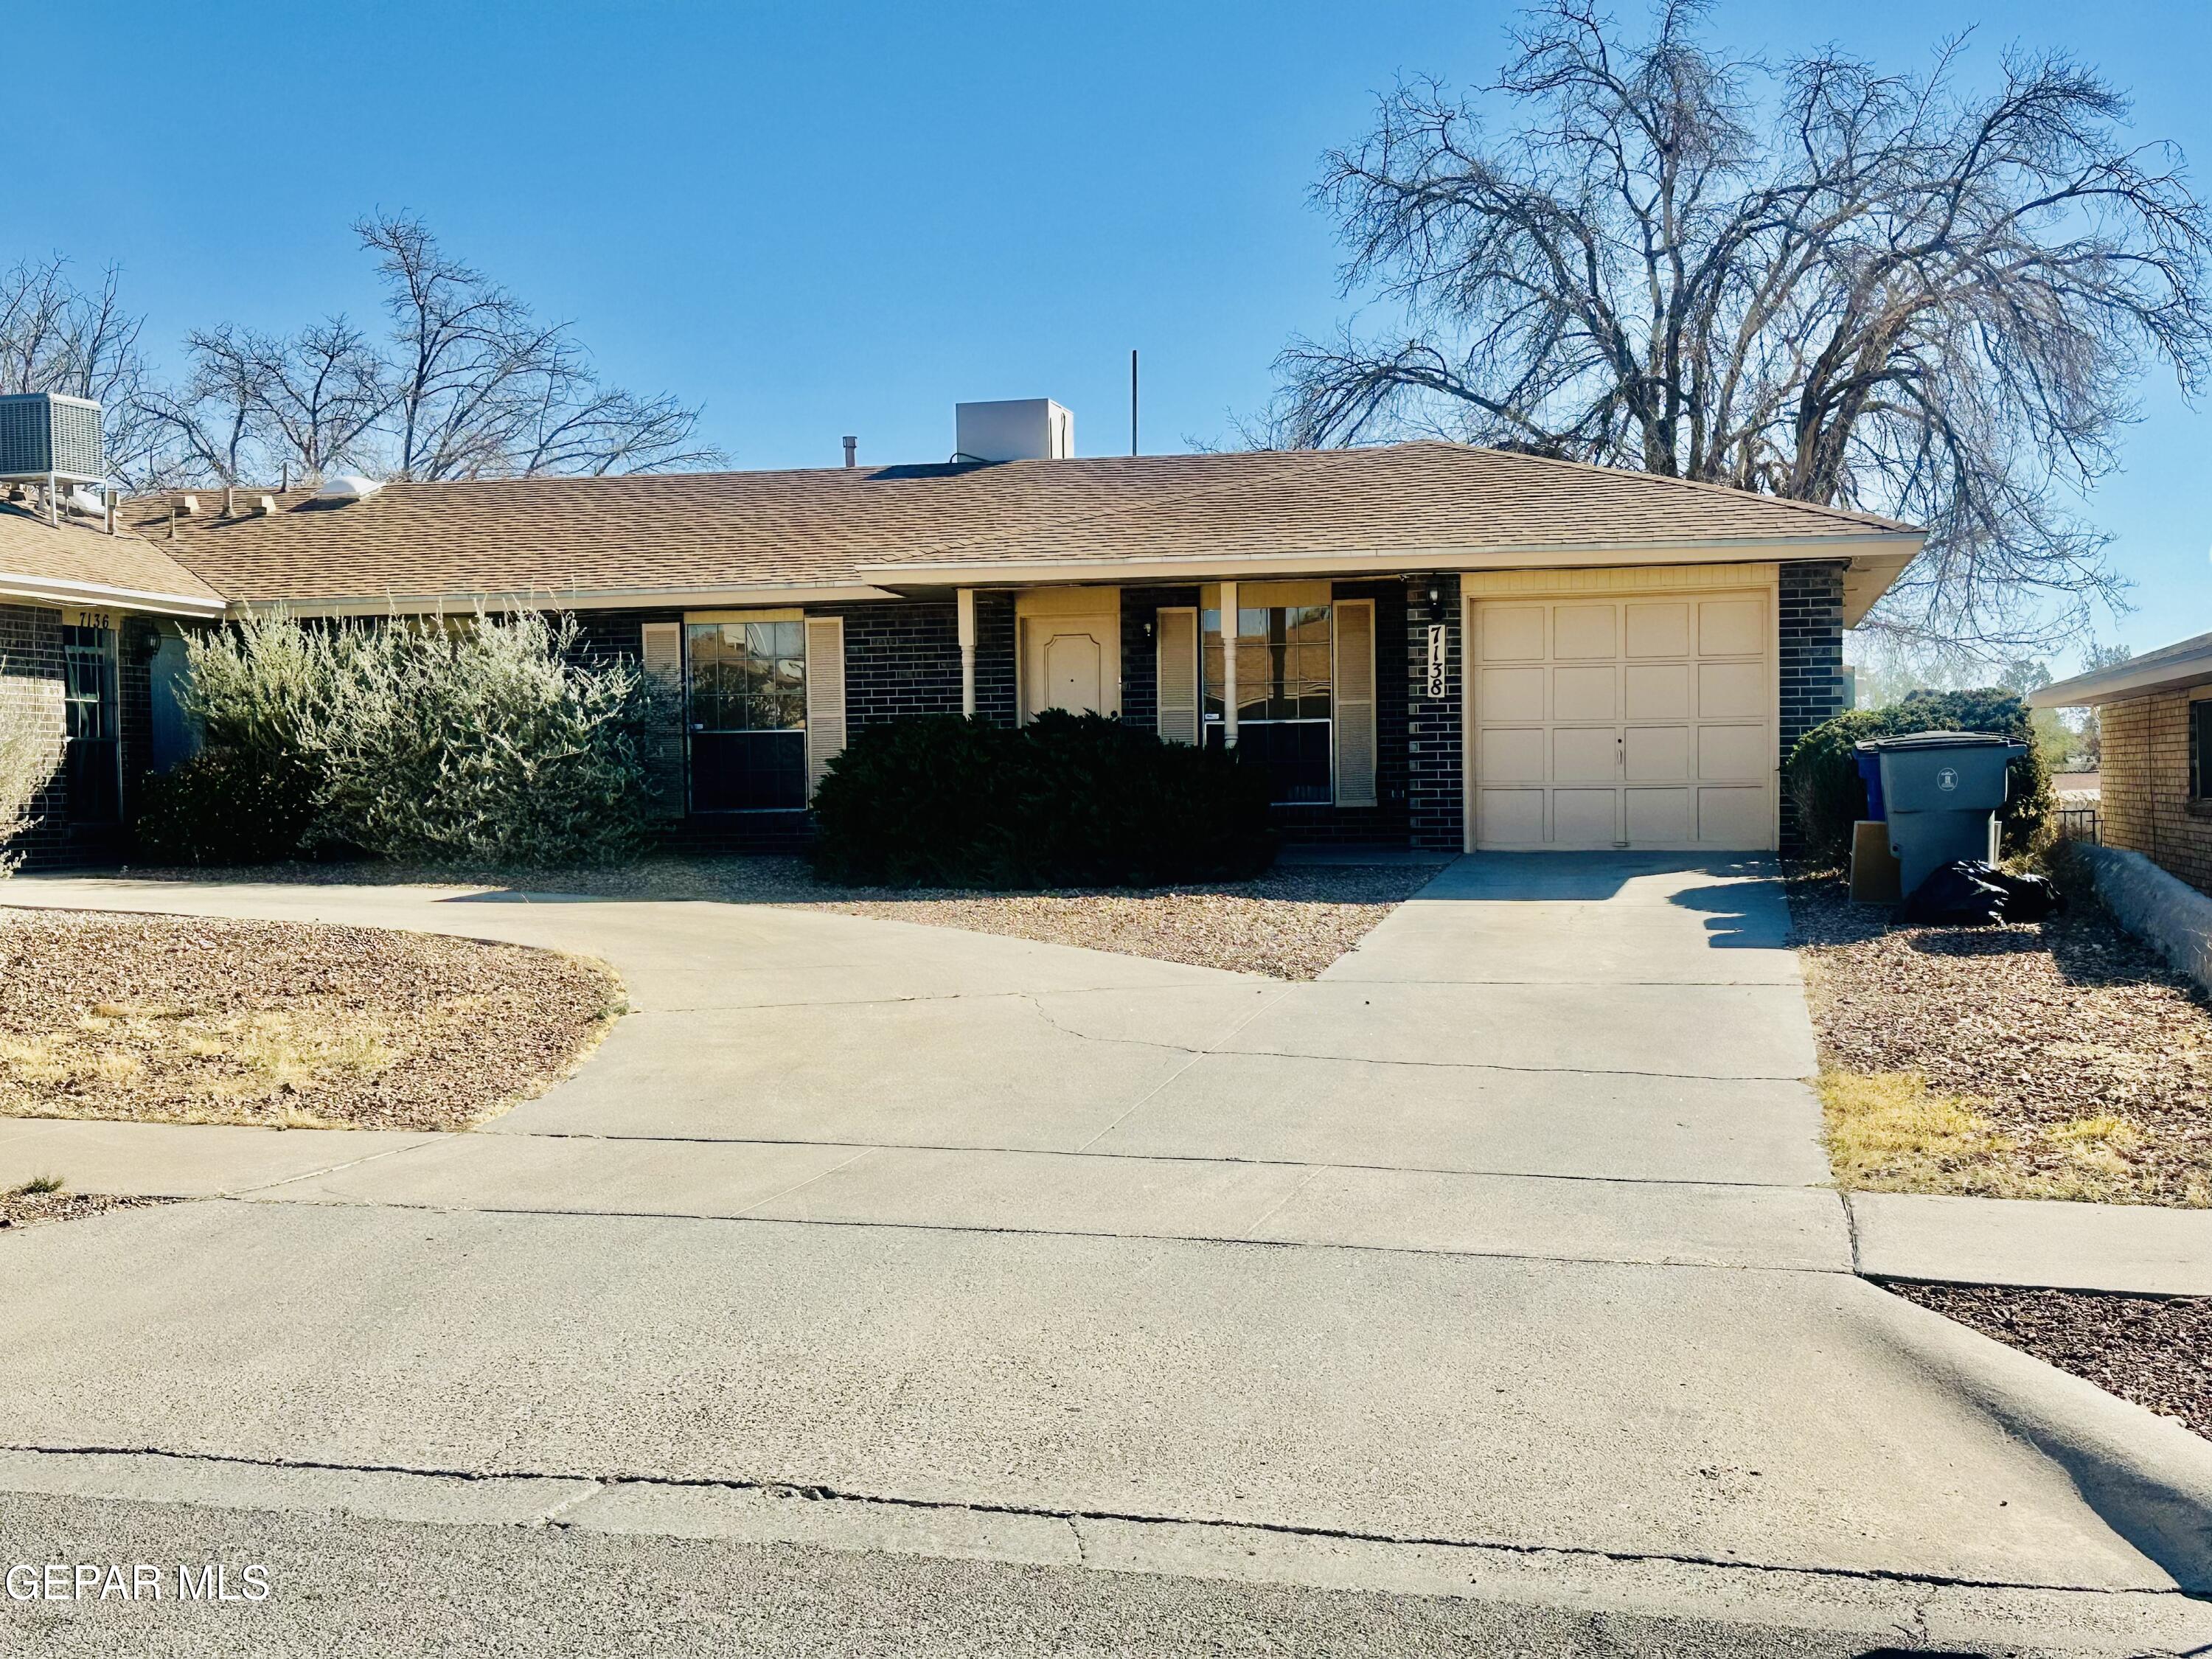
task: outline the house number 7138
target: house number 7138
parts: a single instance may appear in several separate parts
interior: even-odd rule
[[[1428,624],[1427,634],[1426,683],[1425,696],[1430,700],[1443,700],[1447,695],[1446,654],[1446,625],[1439,623]]]

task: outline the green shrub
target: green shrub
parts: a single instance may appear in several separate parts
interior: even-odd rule
[[[576,625],[525,613],[459,622],[397,620],[308,627],[282,615],[253,618],[191,640],[185,710],[198,720],[207,744],[201,756],[149,784],[137,834],[145,857],[198,863],[243,862],[343,849],[387,859],[501,865],[560,865],[606,860],[635,853],[647,836],[654,793],[644,760],[647,734],[662,714],[659,692],[632,662],[578,663]]]
[[[1261,872],[1273,859],[1267,779],[1261,769],[1224,752],[1172,744],[1111,718],[1050,712],[1017,730],[951,715],[903,720],[861,729],[831,763],[816,796],[817,875],[836,882],[1012,887],[1144,884],[1241,878]]]
[[[168,771],[145,779],[134,829],[139,857],[156,864],[219,866],[282,861],[301,857],[303,839],[314,820],[318,771],[295,751],[206,747]]]
[[[1856,743],[1877,738],[1941,730],[1990,732],[2027,745],[2027,753],[2009,763],[2002,846],[2008,855],[2027,852],[2042,841],[2055,807],[2046,755],[2036,741],[2027,708],[2016,695],[1997,688],[1951,692],[1915,691],[1887,708],[1848,712],[1807,732],[1794,746],[1784,769],[1809,857],[1833,861],[1849,855],[1853,823],[1866,817],[1866,790],[1856,769]]]

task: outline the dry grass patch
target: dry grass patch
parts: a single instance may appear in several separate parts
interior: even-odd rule
[[[759,903],[951,927],[1293,980],[1314,979],[1435,875],[1441,864],[1285,865],[1250,881],[1193,884],[1146,890],[1058,890],[1039,892],[845,887],[817,884],[805,860],[790,856],[665,854],[619,866],[539,872],[521,879],[495,871],[362,864],[276,866],[245,870],[137,872],[158,878],[398,884],[581,893],[597,897]]]
[[[2046,923],[1972,929],[1890,928],[1883,909],[1850,905],[1838,883],[1809,878],[1792,882],[1790,894],[1823,1067],[1820,1084],[1832,1164],[1841,1185],[1878,1190],[2212,1207],[2212,1008],[2195,988],[2084,895]]]
[[[603,965],[526,947],[335,926],[62,912],[0,912],[0,1115],[314,1127],[462,1128],[540,1091],[588,1053],[621,1009],[620,985]]]
[[[2144,1141],[2142,1133],[2127,1120],[2109,1115],[2001,1133],[1986,1113],[1987,1102],[1934,1092],[1917,1073],[1863,1074],[1829,1070],[1818,1079],[1831,1166],[1840,1185],[1859,1190],[2098,1201],[2130,1201],[2136,1184],[2131,1157]]]

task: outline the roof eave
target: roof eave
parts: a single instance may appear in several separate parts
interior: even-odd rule
[[[905,594],[959,586],[999,586],[1031,583],[1099,582],[1127,572],[1153,582],[1234,579],[1250,574],[1355,577],[1412,572],[1754,562],[1838,556],[1884,575],[1864,604],[1870,605],[1919,550],[1920,533],[1870,531],[1797,538],[1666,539],[1634,544],[1605,543],[1380,549],[1370,550],[1213,555],[1205,556],[1112,555],[1083,558],[921,561],[858,565],[858,574],[878,587]]]
[[[255,599],[234,601],[229,609],[238,613],[263,613],[281,611],[295,617],[360,617],[473,611],[548,610],[564,611],[676,609],[696,610],[836,603],[896,598],[890,590],[864,584],[777,584],[708,586],[489,590],[309,599]]]
[[[47,578],[0,570],[0,599],[28,600],[43,605],[125,610],[155,614],[203,618],[219,617],[226,611],[227,603],[219,597],[176,594],[65,579]]]
[[[2144,661],[2128,662],[2034,689],[2026,699],[2032,708],[2050,708],[2093,706],[2160,691],[2212,683],[2212,635],[2200,645],[2185,653]]]

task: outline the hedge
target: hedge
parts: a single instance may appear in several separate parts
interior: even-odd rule
[[[2047,762],[2034,738],[2028,708],[2016,695],[1997,688],[1947,692],[1916,691],[1886,708],[1848,712],[1808,731],[1794,745],[1784,769],[1808,856],[1823,862],[1839,861],[1850,854],[1853,823],[1867,816],[1865,786],[1857,771],[1855,744],[1873,738],[1934,730],[1989,732],[2027,746],[2027,753],[2009,763],[2002,846],[2008,855],[2027,851],[2043,839],[2055,808]]]
[[[958,716],[930,716],[861,728],[829,765],[814,801],[818,830],[814,867],[823,879],[845,883],[1021,888],[1065,885],[1145,885],[1250,877],[1272,863],[1276,842],[1268,822],[1269,781],[1263,769],[1226,751],[1162,742],[1156,735],[1109,717],[1051,711],[1016,729]]]

